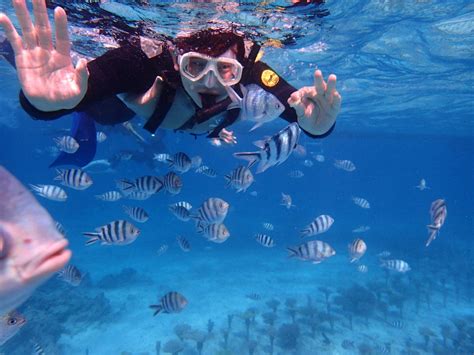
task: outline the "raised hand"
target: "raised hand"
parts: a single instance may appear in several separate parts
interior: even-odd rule
[[[340,110],[342,97],[336,90],[336,76],[332,74],[329,76],[327,84],[324,80],[320,70],[316,70],[314,75],[315,77],[314,86],[304,87],[293,93],[288,100],[288,104],[295,109],[298,117],[298,122],[301,127],[312,134],[319,135],[326,133],[333,125]]]
[[[54,12],[56,48],[54,48],[51,28],[48,17],[45,0],[33,0],[33,9],[35,24],[33,24],[26,6],[25,0],[13,0],[13,5],[21,27],[23,37],[20,37],[9,18],[4,14],[0,12],[0,24],[13,48],[18,76],[24,94],[31,104],[41,111],[53,111],[74,108],[82,100],[86,93],[89,74],[86,66],[87,62],[83,59],[79,60],[75,69],[72,63],[70,52],[70,43],[67,26],[67,17],[64,9],[57,7]]]

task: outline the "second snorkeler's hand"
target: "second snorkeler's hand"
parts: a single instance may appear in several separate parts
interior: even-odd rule
[[[332,74],[329,76],[327,84],[324,80],[320,70],[316,70],[314,77],[315,79],[314,86],[304,87],[291,94],[288,100],[288,104],[295,109],[298,119],[298,124],[305,130],[314,135],[321,135],[327,132],[333,125],[340,110],[342,97],[336,90],[336,76]]]
[[[64,9],[57,7],[54,12],[56,44],[56,48],[54,48],[51,28],[46,9],[45,0],[33,0],[33,11],[36,23],[33,25],[26,5],[25,0],[13,0],[13,4],[22,32],[23,37],[19,36],[10,19],[4,14],[0,12],[0,25],[6,33],[15,55],[15,60],[18,77],[24,94],[33,106],[42,111],[51,111],[74,108],[84,97],[86,93],[89,74],[86,66],[87,62],[83,59],[79,60],[75,68],[72,63],[70,52],[70,43],[67,26],[67,17]]]
[[[227,131],[227,130],[223,128],[219,133],[219,139],[223,142],[227,144],[236,144],[237,142],[237,138],[233,135],[233,131]]]
[[[130,94],[126,93],[117,95],[124,103],[125,105],[139,116],[147,119],[151,117],[157,105],[158,99],[161,93],[163,86],[164,81],[162,77],[157,76],[153,84],[145,93],[141,94]]]

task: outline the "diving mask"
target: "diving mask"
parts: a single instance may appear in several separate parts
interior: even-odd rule
[[[236,59],[223,57],[214,58],[197,52],[188,52],[178,57],[179,66],[181,74],[191,81],[195,82],[201,79],[210,71],[212,71],[220,83],[224,86],[231,86],[237,84],[241,80],[243,69],[243,67]]]

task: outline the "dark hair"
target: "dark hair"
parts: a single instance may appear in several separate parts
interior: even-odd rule
[[[245,53],[244,36],[236,33],[234,31],[222,29],[205,29],[193,33],[188,36],[176,38],[175,43],[177,50],[181,54],[191,51],[197,52],[214,57],[221,55],[234,45],[236,46],[236,59],[242,64],[245,60]]]

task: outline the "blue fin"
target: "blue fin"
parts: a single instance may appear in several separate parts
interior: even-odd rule
[[[79,149],[73,154],[61,152],[54,162],[53,162],[48,166],[51,167],[66,165],[71,165],[79,167],[83,167],[93,160],[96,152],[97,143],[96,138],[96,129],[94,119],[84,111],[73,113],[73,123],[70,134],[79,144]]]

